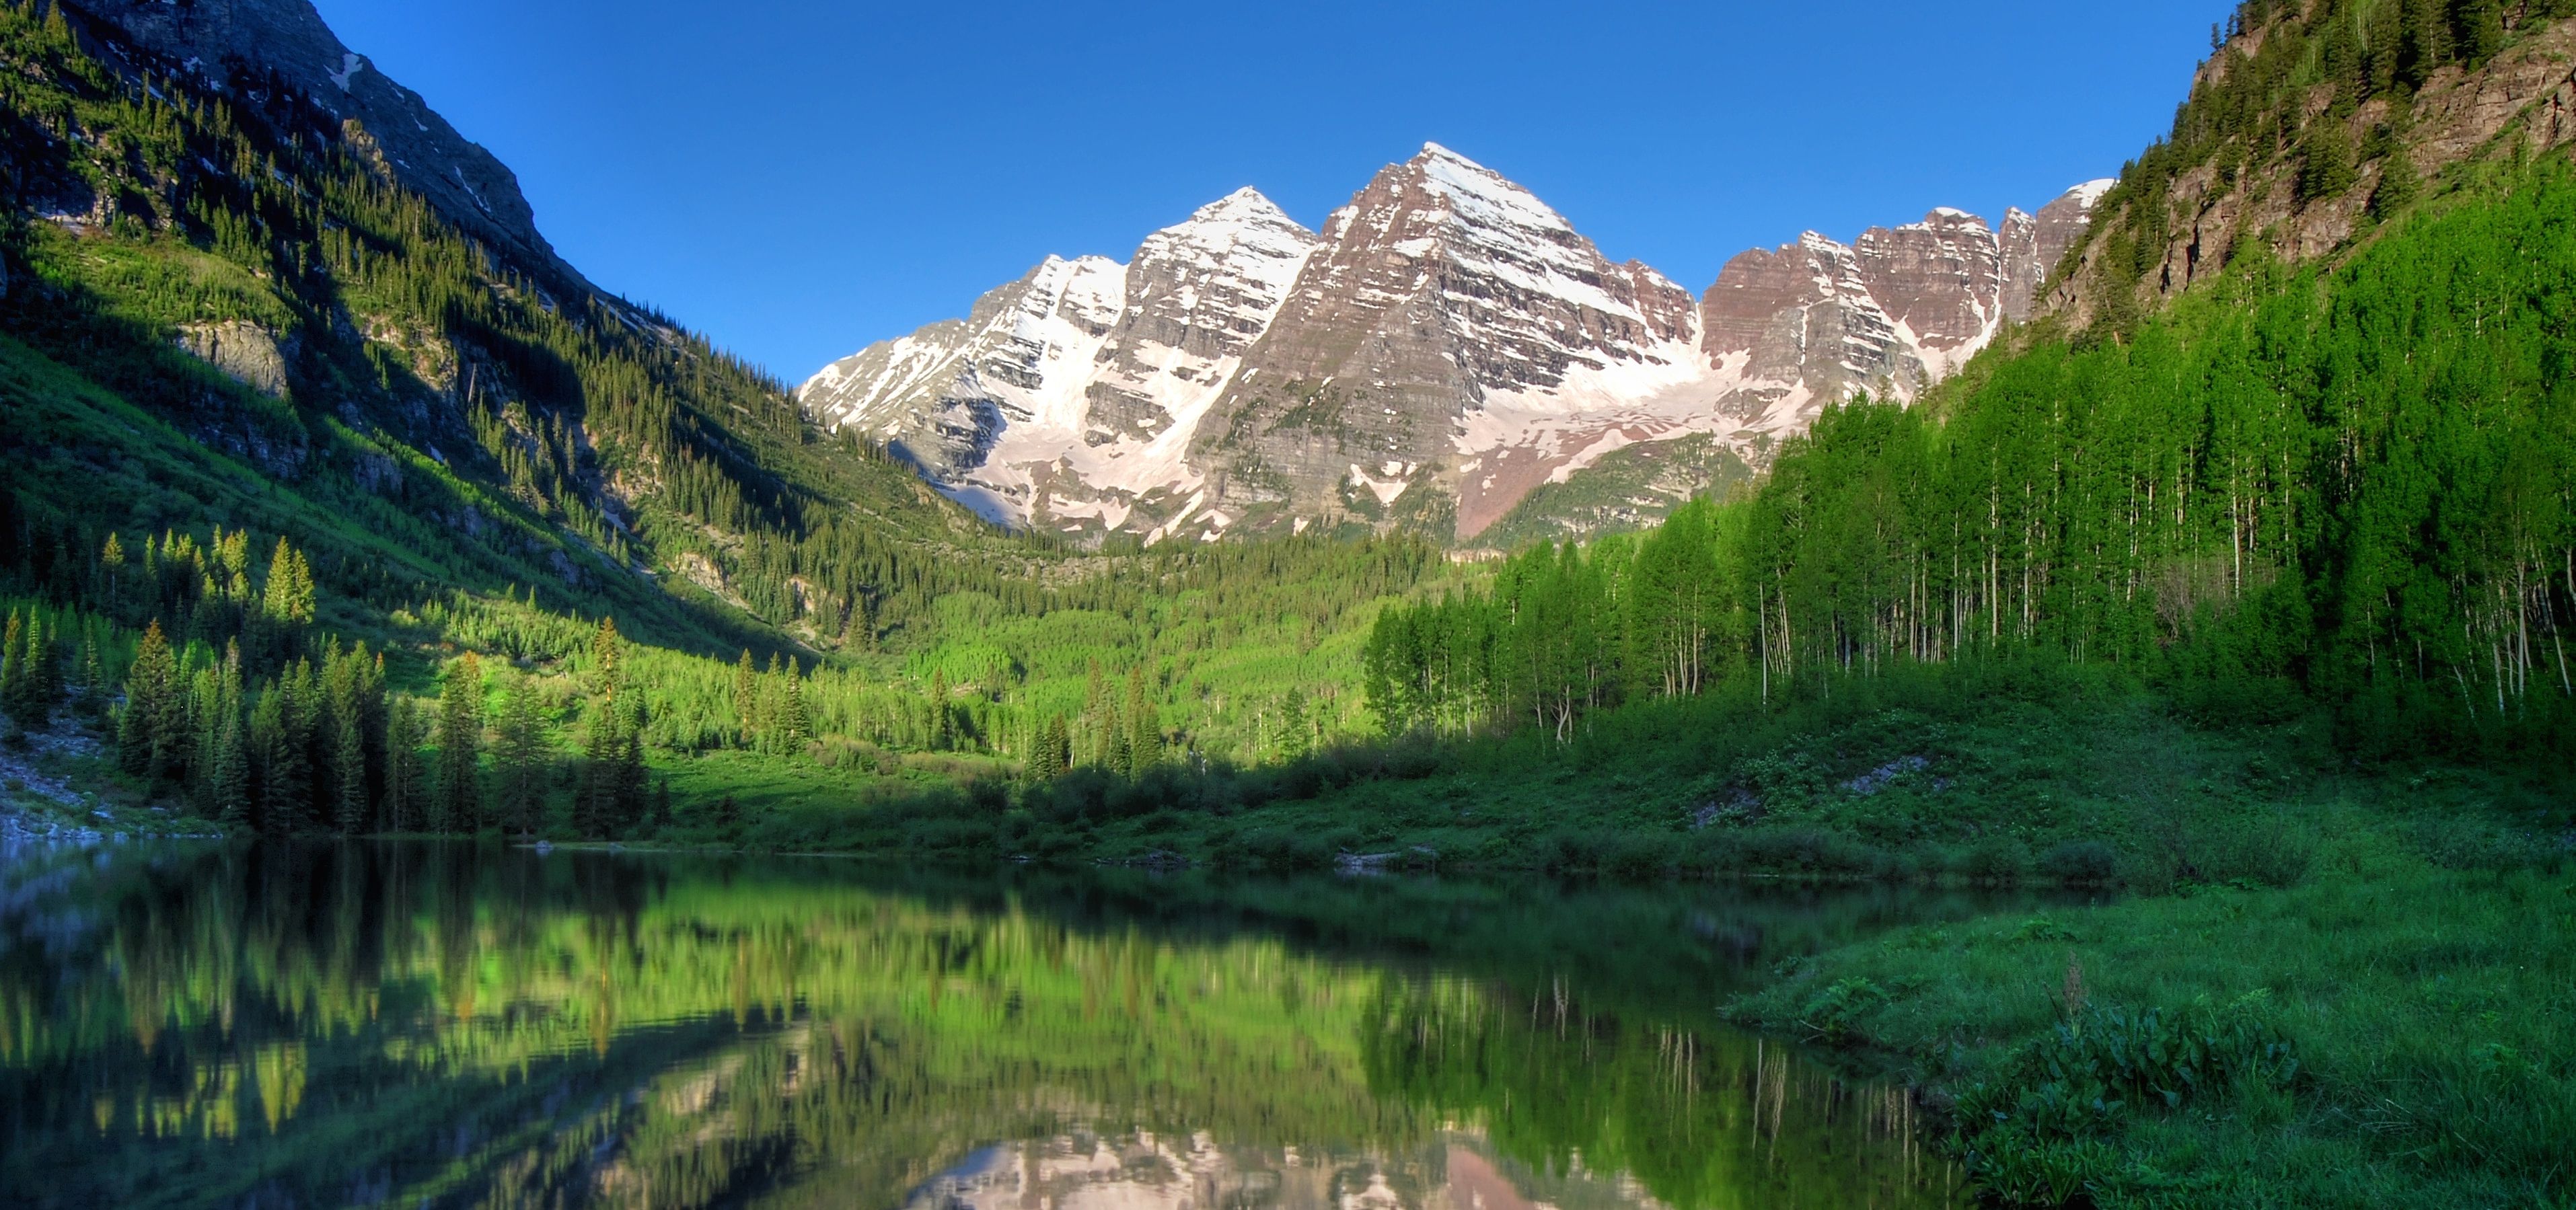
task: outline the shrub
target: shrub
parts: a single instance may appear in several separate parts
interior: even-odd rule
[[[2001,833],[1984,838],[1970,851],[1964,864],[1963,872],[1970,881],[1981,885],[2002,886],[2017,885],[2029,871],[2030,861],[2027,848],[2017,839]]]
[[[1819,1039],[1828,1043],[1839,1044],[1856,1035],[1859,1016],[1886,1003],[1891,999],[1886,991],[1867,978],[1848,978],[1834,983],[1810,1000],[1801,1017],[1801,1023]]]
[[[2285,1095],[2294,1087],[2300,1068],[2289,1041],[2254,1011],[2259,1000],[2248,998],[2221,1010],[2200,1001],[2176,1011],[2100,1006],[2084,1009],[2014,1055],[1998,1079],[1972,1086],[1957,1101],[1963,1148],[1973,1178],[2003,1200],[2018,1204],[2065,1204],[2078,1192],[2169,1186],[2168,1177],[2130,1168],[2104,1140],[2117,1126],[2138,1115],[2169,1113],[2204,1099],[2234,1096],[2249,1087]]]
[[[1292,828],[1264,828],[1245,833],[1230,846],[1216,854],[1220,864],[1237,865],[1272,872],[1291,872],[1324,868],[1331,863],[1335,855],[1333,849],[1319,838]]]
[[[2118,854],[2107,844],[2097,840],[2069,840],[2052,847],[2042,859],[2041,868],[2049,878],[2068,885],[2089,886],[2105,885],[2115,880],[2118,866]]]

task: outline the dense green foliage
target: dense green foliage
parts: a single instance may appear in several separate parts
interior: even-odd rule
[[[1390,729],[1536,723],[1566,739],[1582,716],[1623,701],[1688,695],[1731,680],[1760,682],[1766,695],[1826,691],[1833,678],[2014,648],[2122,666],[2200,709],[2276,716],[2305,696],[2332,707],[2352,740],[2373,752],[2528,748],[2562,755],[2573,729],[2566,628],[2576,617],[2576,359],[2565,316],[2576,300],[2576,176],[2556,164],[2496,181],[2486,195],[2411,221],[2339,268],[2292,272],[2254,267],[2145,324],[2127,344],[2051,345],[1983,360],[1929,408],[1860,403],[1829,411],[1783,450],[1767,481],[1742,504],[1688,510],[1645,539],[1532,551],[1509,562],[1489,588],[1382,614],[1367,654],[1370,699]]]
[[[1743,1022],[1812,1033],[1831,1025],[1840,1039],[1898,1055],[1918,1077],[1959,1091],[1959,1140],[1983,1184],[2026,1205],[2563,1206],[2571,1192],[2564,1145],[2576,1127],[2576,1003],[2568,998],[2576,936],[2570,878],[2488,846],[2457,843],[2398,808],[2313,813],[2297,825],[2315,856],[2315,874],[2291,890],[2207,887],[2193,894],[1916,929],[1828,952],[1731,1010]]]

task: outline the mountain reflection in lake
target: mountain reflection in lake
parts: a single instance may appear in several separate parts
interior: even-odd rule
[[[930,1208],[1521,1207],[1950,1206],[1956,1173],[1925,1150],[1902,1090],[1840,1079],[1783,1044],[1727,1029],[1712,1009],[1784,957],[1873,928],[1965,914],[1963,899],[1882,892],[1768,893],[1704,885],[1584,889],[1534,882],[1008,875],[939,879],[842,862],[531,853],[461,846],[266,846],[24,853],[0,870],[0,1202],[38,1206],[803,1205]]]

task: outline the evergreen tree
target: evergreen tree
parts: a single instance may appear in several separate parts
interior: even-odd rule
[[[124,596],[124,574],[127,556],[118,534],[112,531],[103,542],[99,558],[99,570],[101,578],[101,599],[111,617],[121,612]]]
[[[2297,182],[2298,197],[2304,202],[2339,197],[2351,188],[2357,178],[2352,141],[2342,123],[2329,116],[2318,119],[2312,126],[2305,140],[2303,160]]]
[[[207,762],[207,814],[235,828],[251,826],[253,807],[243,713],[244,682],[238,643],[228,645],[213,700],[201,708],[209,718],[210,753]]]
[[[1032,776],[1041,782],[1054,780],[1069,771],[1071,760],[1071,744],[1069,732],[1063,714],[1052,714],[1047,718],[1031,764]]]
[[[594,692],[613,692],[620,679],[621,643],[613,618],[603,617],[594,632],[589,647],[591,673],[594,679]]]
[[[619,762],[614,790],[612,823],[619,831],[632,830],[645,819],[648,807],[648,773],[644,737],[647,716],[640,693],[629,693],[620,707],[624,715],[621,727],[622,743],[617,755]]]
[[[27,720],[30,713],[26,651],[26,628],[19,612],[13,609],[7,616],[4,629],[0,629],[0,710],[19,728],[29,728],[35,725]]]
[[[2450,0],[2448,17],[2453,51],[2458,59],[2473,69],[2483,65],[2504,47],[2505,36],[2503,0]]]
[[[438,712],[438,739],[437,776],[429,825],[432,831],[451,833],[476,831],[483,823],[479,763],[484,727],[484,680],[479,656],[469,651],[448,664],[443,677]]]
[[[612,693],[596,702],[591,712],[582,783],[576,809],[576,826],[587,836],[604,839],[636,825],[646,816],[647,786],[642,738],[643,716],[638,695],[612,687]]]
[[[95,719],[106,703],[107,686],[96,637],[85,633],[81,649],[79,678],[74,705],[86,717]]]
[[[935,751],[950,751],[956,746],[955,721],[951,701],[951,688],[943,668],[934,668],[929,693],[931,724],[930,747]]]
[[[41,729],[48,722],[53,708],[63,698],[65,689],[59,649],[60,620],[48,621],[41,615],[31,611],[23,664],[25,715],[20,721],[22,726]]]
[[[386,732],[386,750],[383,799],[381,805],[381,826],[389,832],[419,831],[423,826],[423,764],[419,750],[425,739],[426,723],[412,698],[396,696],[389,705]]]
[[[802,674],[791,664],[784,679],[781,706],[776,724],[780,737],[780,751],[791,756],[803,752],[810,737],[810,721],[805,701]]]
[[[177,660],[157,620],[148,625],[128,674],[125,707],[119,721],[119,756],[128,773],[156,783],[174,777],[185,740],[184,713]]]
[[[316,786],[314,753],[319,721],[318,686],[309,661],[298,660],[266,688],[253,715],[252,738],[261,755],[259,827],[265,832],[282,835],[311,825]]]
[[[1281,761],[1293,761],[1303,758],[1311,752],[1312,738],[1307,713],[1306,697],[1302,690],[1293,687],[1282,697],[1271,747]]]
[[[2381,178],[2370,199],[2369,210],[2372,217],[2383,221],[2394,216],[2415,200],[2420,188],[2420,180],[2411,159],[2402,146],[2393,146],[2382,162]]]
[[[534,832],[542,819],[546,780],[550,769],[546,756],[543,720],[539,711],[538,690],[529,676],[514,672],[505,678],[499,715],[494,727],[496,809],[503,829],[525,835]]]
[[[1129,728],[1127,756],[1130,775],[1137,774],[1159,763],[1162,737],[1157,711],[1148,696],[1143,666],[1132,667],[1127,686],[1125,715]]]
[[[758,674],[750,651],[746,648],[741,651],[734,675],[733,701],[737,722],[737,745],[745,749],[755,749],[759,743],[760,721],[758,717]]]
[[[368,754],[370,733],[378,728],[381,693],[379,662],[371,658],[364,644],[342,651],[336,638],[328,644],[321,678],[322,698],[321,748],[327,775],[323,785],[332,824],[342,835],[358,835],[371,830],[370,772]]]

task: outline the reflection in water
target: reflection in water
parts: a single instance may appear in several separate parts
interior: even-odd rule
[[[1745,966],[1777,958],[1765,937],[1821,938],[1873,918],[1950,910],[1942,905],[1758,901],[1705,888],[1570,893],[1515,884],[1278,884],[1245,889],[1093,879],[898,885],[850,864],[639,859],[432,846],[257,847],[38,856],[0,870],[0,1189],[30,1205],[832,1205],[989,1208],[1256,1207],[1918,1206],[1952,1204],[1952,1172],[1920,1151],[1902,1091],[1841,1081],[1778,1045],[1718,1026],[1707,1012]]]

